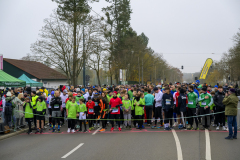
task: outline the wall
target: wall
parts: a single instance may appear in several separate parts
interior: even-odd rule
[[[42,80],[39,82],[42,82],[44,87],[48,88],[52,88],[56,89],[57,88],[61,85],[68,85],[67,82],[67,80]],[[44,82],[47,82],[47,84],[44,84]]]

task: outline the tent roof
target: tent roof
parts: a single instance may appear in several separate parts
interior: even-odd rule
[[[24,74],[21,74],[23,75],[18,78],[19,79],[27,82],[26,83],[26,84],[31,86],[32,87],[41,87],[44,85],[42,83],[38,82],[35,81],[31,79]]]
[[[1,70],[0,71],[0,86],[7,87],[24,87],[26,86],[26,82],[18,79],[8,74]]]

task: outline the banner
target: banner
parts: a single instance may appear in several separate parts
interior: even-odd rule
[[[124,69],[122,70],[123,74],[123,81],[126,81],[126,69]]]
[[[200,79],[205,79],[207,75],[209,69],[213,61],[211,58],[208,58],[205,63],[200,76]]]

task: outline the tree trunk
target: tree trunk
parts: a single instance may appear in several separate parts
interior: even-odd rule
[[[74,39],[74,44],[73,49],[74,47],[73,52],[73,73],[72,82],[73,86],[76,86],[76,79],[77,81],[76,72],[76,68],[77,64],[76,66],[77,58],[77,54],[76,41],[77,31],[76,33],[77,28],[77,24],[76,13],[76,3],[74,3],[74,14],[73,12],[74,20],[74,25],[73,23],[74,27],[73,33]]]

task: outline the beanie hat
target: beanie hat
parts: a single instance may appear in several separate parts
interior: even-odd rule
[[[234,88],[231,88],[229,91],[233,93],[235,93],[236,92]]]
[[[153,90],[156,91],[159,89],[156,87],[155,86]]]
[[[56,93],[53,91],[52,90],[51,95],[54,95]]]
[[[207,88],[205,87],[202,88],[203,91],[207,91]]]

